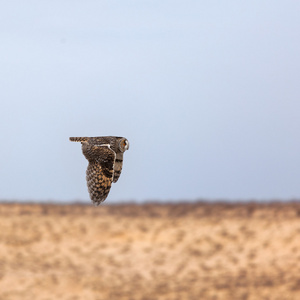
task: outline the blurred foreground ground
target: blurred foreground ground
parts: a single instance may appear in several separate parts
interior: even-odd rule
[[[159,299],[197,300],[202,299],[300,299],[300,203],[248,204],[216,204],[197,203],[185,204],[104,205],[96,208],[91,205],[0,204],[0,300],[65,299],[74,300],[121,299],[138,299],[142,300]]]

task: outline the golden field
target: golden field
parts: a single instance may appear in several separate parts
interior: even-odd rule
[[[136,299],[145,300],[156,299],[160,300],[238,299],[300,299],[300,203],[238,204],[219,203],[211,204],[198,202],[193,204],[145,204],[103,205],[96,208],[91,205],[13,204],[0,204],[0,300],[41,300],[60,299],[65,300]]]

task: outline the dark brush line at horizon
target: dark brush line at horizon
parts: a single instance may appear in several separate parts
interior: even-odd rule
[[[300,203],[300,199],[296,198],[286,199],[237,199],[208,199],[201,198],[193,200],[191,199],[171,200],[172,199],[164,200],[150,199],[142,201],[129,200],[123,201],[110,201],[110,203],[103,203],[104,206],[127,205],[137,205],[139,206],[152,204],[157,205],[162,205],[195,204],[226,204],[239,205],[255,203],[256,204],[263,204],[280,203],[284,204],[295,203]],[[73,205],[88,206],[92,206],[91,204],[83,200],[66,201],[48,200],[18,200],[4,199],[0,199],[0,204],[6,204],[29,205],[59,205],[64,206]]]

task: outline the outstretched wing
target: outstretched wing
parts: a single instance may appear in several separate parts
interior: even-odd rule
[[[114,183],[117,182],[121,174],[123,162],[123,153],[118,153],[117,152],[116,157],[114,168],[114,172],[113,181]]]
[[[70,137],[69,140],[75,142],[84,142],[88,141],[89,138],[87,137]]]
[[[95,206],[97,206],[106,199],[109,193],[111,186],[113,178],[114,171],[114,167],[116,156],[115,151],[111,150],[109,145],[102,145],[100,146],[92,146],[92,151],[94,156],[94,160],[90,161],[86,172],[86,177],[88,189],[90,197],[93,202]]]

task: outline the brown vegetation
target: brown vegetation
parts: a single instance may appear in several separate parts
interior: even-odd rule
[[[0,204],[0,300],[29,300],[34,299],[45,300],[56,299],[69,300],[134,299],[145,300],[156,299],[160,300],[237,299],[300,299],[300,203],[245,204],[203,203],[187,204],[104,205],[96,208],[90,205]]]

